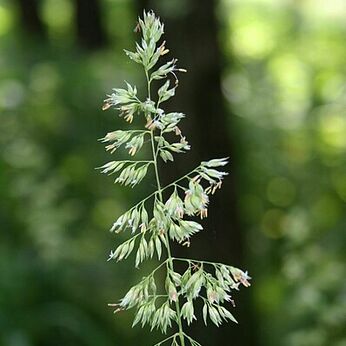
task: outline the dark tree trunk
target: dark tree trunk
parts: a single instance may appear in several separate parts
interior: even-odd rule
[[[98,0],[75,0],[76,17],[77,27],[77,36],[79,44],[83,47],[87,49],[95,49],[103,47],[106,44],[107,40],[106,34],[102,24],[102,18],[100,4]]]
[[[31,36],[44,37],[46,36],[45,28],[41,20],[39,13],[39,8],[40,0],[17,0],[19,12],[19,16],[21,21],[21,28],[24,30],[22,31],[31,35]]]
[[[229,155],[231,163],[228,169],[231,173],[226,179],[223,188],[211,197],[211,203],[208,218],[204,224],[207,231],[203,232],[193,239],[191,249],[174,251],[184,251],[184,255],[230,263],[236,266],[244,266],[244,240],[237,211],[236,177],[234,167],[238,165],[234,160],[235,155],[232,132],[232,114],[226,109],[221,90],[222,55],[218,42],[217,20],[215,15],[216,1],[212,0],[192,0],[184,1],[184,7],[170,6],[168,1],[158,0],[154,1],[142,0],[138,2],[140,12],[151,9],[155,10],[165,23],[167,46],[173,51],[172,56],[179,58],[179,67],[187,68],[188,73],[180,76],[180,83],[175,99],[167,106],[172,110],[187,113],[188,119],[182,123],[181,127],[192,145],[191,154],[177,155],[176,159],[180,173],[187,172],[192,165],[197,165],[200,161]],[[244,346],[254,345],[253,320],[248,312],[249,292],[242,292],[241,297],[235,297],[239,305],[234,313],[241,322],[238,326],[226,325],[219,329],[206,329],[201,325],[197,326],[194,332],[203,343],[211,345],[231,344],[231,340]],[[170,181],[172,176],[171,170],[165,174]]]
[[[221,71],[221,55],[217,40],[217,29],[214,14],[214,0],[194,0],[188,2],[189,6],[185,13],[177,16],[164,18],[166,25],[166,38],[173,55],[179,58],[178,65],[188,69],[188,73],[180,75],[180,82],[176,98],[168,105],[172,110],[181,111],[187,114],[188,119],[182,123],[182,127],[192,145],[192,152],[184,156],[179,156],[180,171],[184,171],[192,164],[197,165],[200,161],[215,157],[230,156],[233,165],[233,149],[230,137],[230,127],[228,119],[231,115],[226,111],[220,87]],[[230,260],[240,263],[243,257],[242,248],[242,239],[240,235],[236,209],[235,178],[233,172],[225,181],[225,187],[212,197],[210,215],[207,221],[210,230],[209,237],[204,233],[202,242],[207,240],[209,245],[214,245],[210,249],[211,256],[223,260]],[[200,253],[200,247],[195,252]],[[163,12],[161,16],[167,16]],[[206,244],[200,243],[201,247]]]

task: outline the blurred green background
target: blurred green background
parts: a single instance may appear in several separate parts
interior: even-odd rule
[[[125,126],[114,111],[102,112],[100,108],[105,94],[122,85],[125,79],[142,87],[143,76],[138,66],[128,61],[121,49],[134,47],[136,18],[143,8],[156,10],[166,24],[167,45],[189,73],[182,77],[176,101],[168,106],[191,115],[182,125],[191,141],[193,153],[178,159],[176,168],[168,167],[164,177],[170,180],[172,171],[184,173],[192,168],[193,163],[213,155],[231,157],[230,175],[222,193],[211,203],[209,231],[199,234],[190,251],[197,258],[221,259],[250,271],[253,285],[235,297],[237,304],[234,313],[240,323],[219,329],[197,325],[192,331],[204,345],[281,346],[346,346],[346,51],[346,2],[342,0],[132,0],[0,0],[0,346],[77,345],[149,345],[161,339],[156,333],[131,327],[132,311],[115,316],[106,304],[117,301],[153,264],[145,264],[141,270],[134,269],[132,260],[118,265],[105,261],[119,240],[106,231],[118,215],[154,188],[149,182],[134,190],[112,185],[112,180],[93,170],[111,158],[96,140],[107,132]]]

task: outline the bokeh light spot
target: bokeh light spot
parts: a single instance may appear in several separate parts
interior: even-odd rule
[[[295,197],[296,193],[296,189],[294,184],[284,177],[276,177],[269,181],[267,188],[267,194],[268,200],[272,203],[277,206],[284,207],[289,206],[293,201]]]
[[[238,29],[235,33],[233,39],[233,46],[235,51],[240,55],[248,57],[255,59],[260,59],[267,55],[273,49],[274,45],[274,39],[272,30],[269,23],[253,22],[255,23],[248,23]]]
[[[278,209],[269,209],[264,215],[262,221],[262,229],[263,231],[268,237],[276,239],[277,238],[281,238],[283,235],[283,225],[285,214],[282,210]]]
[[[312,219],[317,223],[319,228],[327,230],[335,226],[339,219],[343,211],[339,202],[334,196],[328,195],[323,195],[315,201],[312,207]]]
[[[346,176],[345,171],[334,171],[336,172],[332,172],[331,180],[339,197],[344,201],[346,202]]]
[[[346,119],[345,114],[341,114],[335,113],[331,109],[327,108],[324,116],[320,116],[319,127],[320,136],[323,142],[332,148],[339,150],[346,150]]]
[[[285,234],[293,243],[298,244],[303,244],[307,239],[310,234],[311,230],[311,226],[310,224],[308,215],[305,209],[296,207],[286,215],[283,225],[283,229]]]
[[[0,84],[0,108],[7,109],[11,109],[15,108],[19,106],[23,100],[25,94],[25,90],[23,85],[18,81],[13,79],[8,79],[10,80],[3,80]]]
[[[13,22],[12,13],[4,6],[0,4],[0,36],[2,36],[8,33],[8,32],[11,28]]]
[[[74,11],[72,2],[67,0],[47,0],[43,2],[42,13],[42,18],[48,27],[50,32],[55,36],[60,36],[60,35],[70,31],[70,27],[72,26],[73,18]]]

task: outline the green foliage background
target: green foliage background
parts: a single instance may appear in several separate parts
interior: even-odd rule
[[[100,110],[104,96],[113,87],[122,85],[124,78],[140,86],[143,81],[135,65],[129,63],[121,49],[132,47],[133,29],[137,14],[133,2],[102,0],[103,21],[109,36],[109,47],[91,53],[78,47],[73,29],[74,20],[72,3],[67,0],[47,0],[42,2],[41,17],[48,29],[47,42],[24,36],[15,2],[2,0],[0,4],[0,238],[0,345],[11,346],[44,345],[139,345],[149,345],[156,336],[139,328],[129,329],[132,313],[115,317],[105,304],[116,301],[142,275],[128,264],[115,265],[106,261],[110,249],[114,247],[114,238],[106,231],[117,216],[138,200],[140,195],[152,190],[149,184],[136,192],[113,185],[111,181],[93,169],[107,160],[102,146],[95,141],[110,130],[120,127],[120,119]],[[346,4],[341,0],[323,1],[221,0],[218,5],[220,36],[225,62],[222,79],[223,94],[233,114],[230,131],[237,133],[235,157],[231,161],[239,173],[238,205],[246,238],[246,261],[253,277],[252,296],[252,312],[256,325],[256,345],[313,346],[345,346],[346,300],[345,264],[346,196],[346,43]],[[170,8],[179,15],[184,2],[178,4]]]

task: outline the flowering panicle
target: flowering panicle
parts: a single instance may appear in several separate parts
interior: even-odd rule
[[[128,232],[128,239],[111,251],[108,260],[122,261],[133,255],[136,268],[144,261],[155,257],[159,260],[165,256],[164,260],[147,276],[129,290],[119,303],[110,305],[118,311],[136,308],[136,314],[133,324],[149,325],[151,329],[158,328],[164,333],[176,323],[177,332],[155,346],[169,342],[174,346],[201,345],[183,331],[183,319],[189,326],[196,318],[196,300],[202,300],[202,314],[205,325],[210,321],[218,326],[226,320],[237,322],[230,310],[235,306],[231,291],[238,290],[240,285],[248,288],[250,278],[246,272],[229,265],[184,258],[173,257],[171,250],[171,242],[176,242],[184,246],[189,246],[193,235],[203,230],[202,225],[190,218],[197,217],[202,219],[208,216],[209,197],[221,187],[223,179],[227,174],[220,169],[228,163],[228,158],[213,159],[201,162],[199,166],[175,181],[165,186],[161,186],[157,161],[174,161],[174,155],[190,150],[190,146],[180,128],[180,122],[186,116],[179,112],[166,112],[161,105],[174,96],[178,83],[177,72],[187,72],[176,66],[177,60],[172,59],[159,66],[160,58],[169,52],[164,41],[160,42],[165,28],[153,12],[144,12],[143,18],[140,17],[135,31],[141,33],[140,42],[136,44],[135,51],[124,50],[130,59],[143,66],[148,86],[148,97],[144,100],[140,100],[137,95],[137,88],[126,82],[126,88],[116,88],[104,101],[103,110],[114,108],[130,124],[135,116],[143,119],[141,128],[132,130],[116,130],[108,133],[100,141],[106,144],[106,149],[111,155],[122,148],[128,151],[129,159],[108,162],[100,167],[102,173],[116,176],[114,182],[132,187],[140,183],[147,175],[149,168],[153,168],[158,189],[118,217],[111,227],[111,231],[117,233]],[[147,160],[135,160],[136,154],[149,142],[152,156]],[[165,284],[157,284],[156,273],[161,270],[166,273]],[[160,83],[156,97],[151,97],[151,83]],[[176,269],[176,262],[185,262],[185,270],[179,273]],[[169,76],[173,76],[173,85],[171,80]]]

